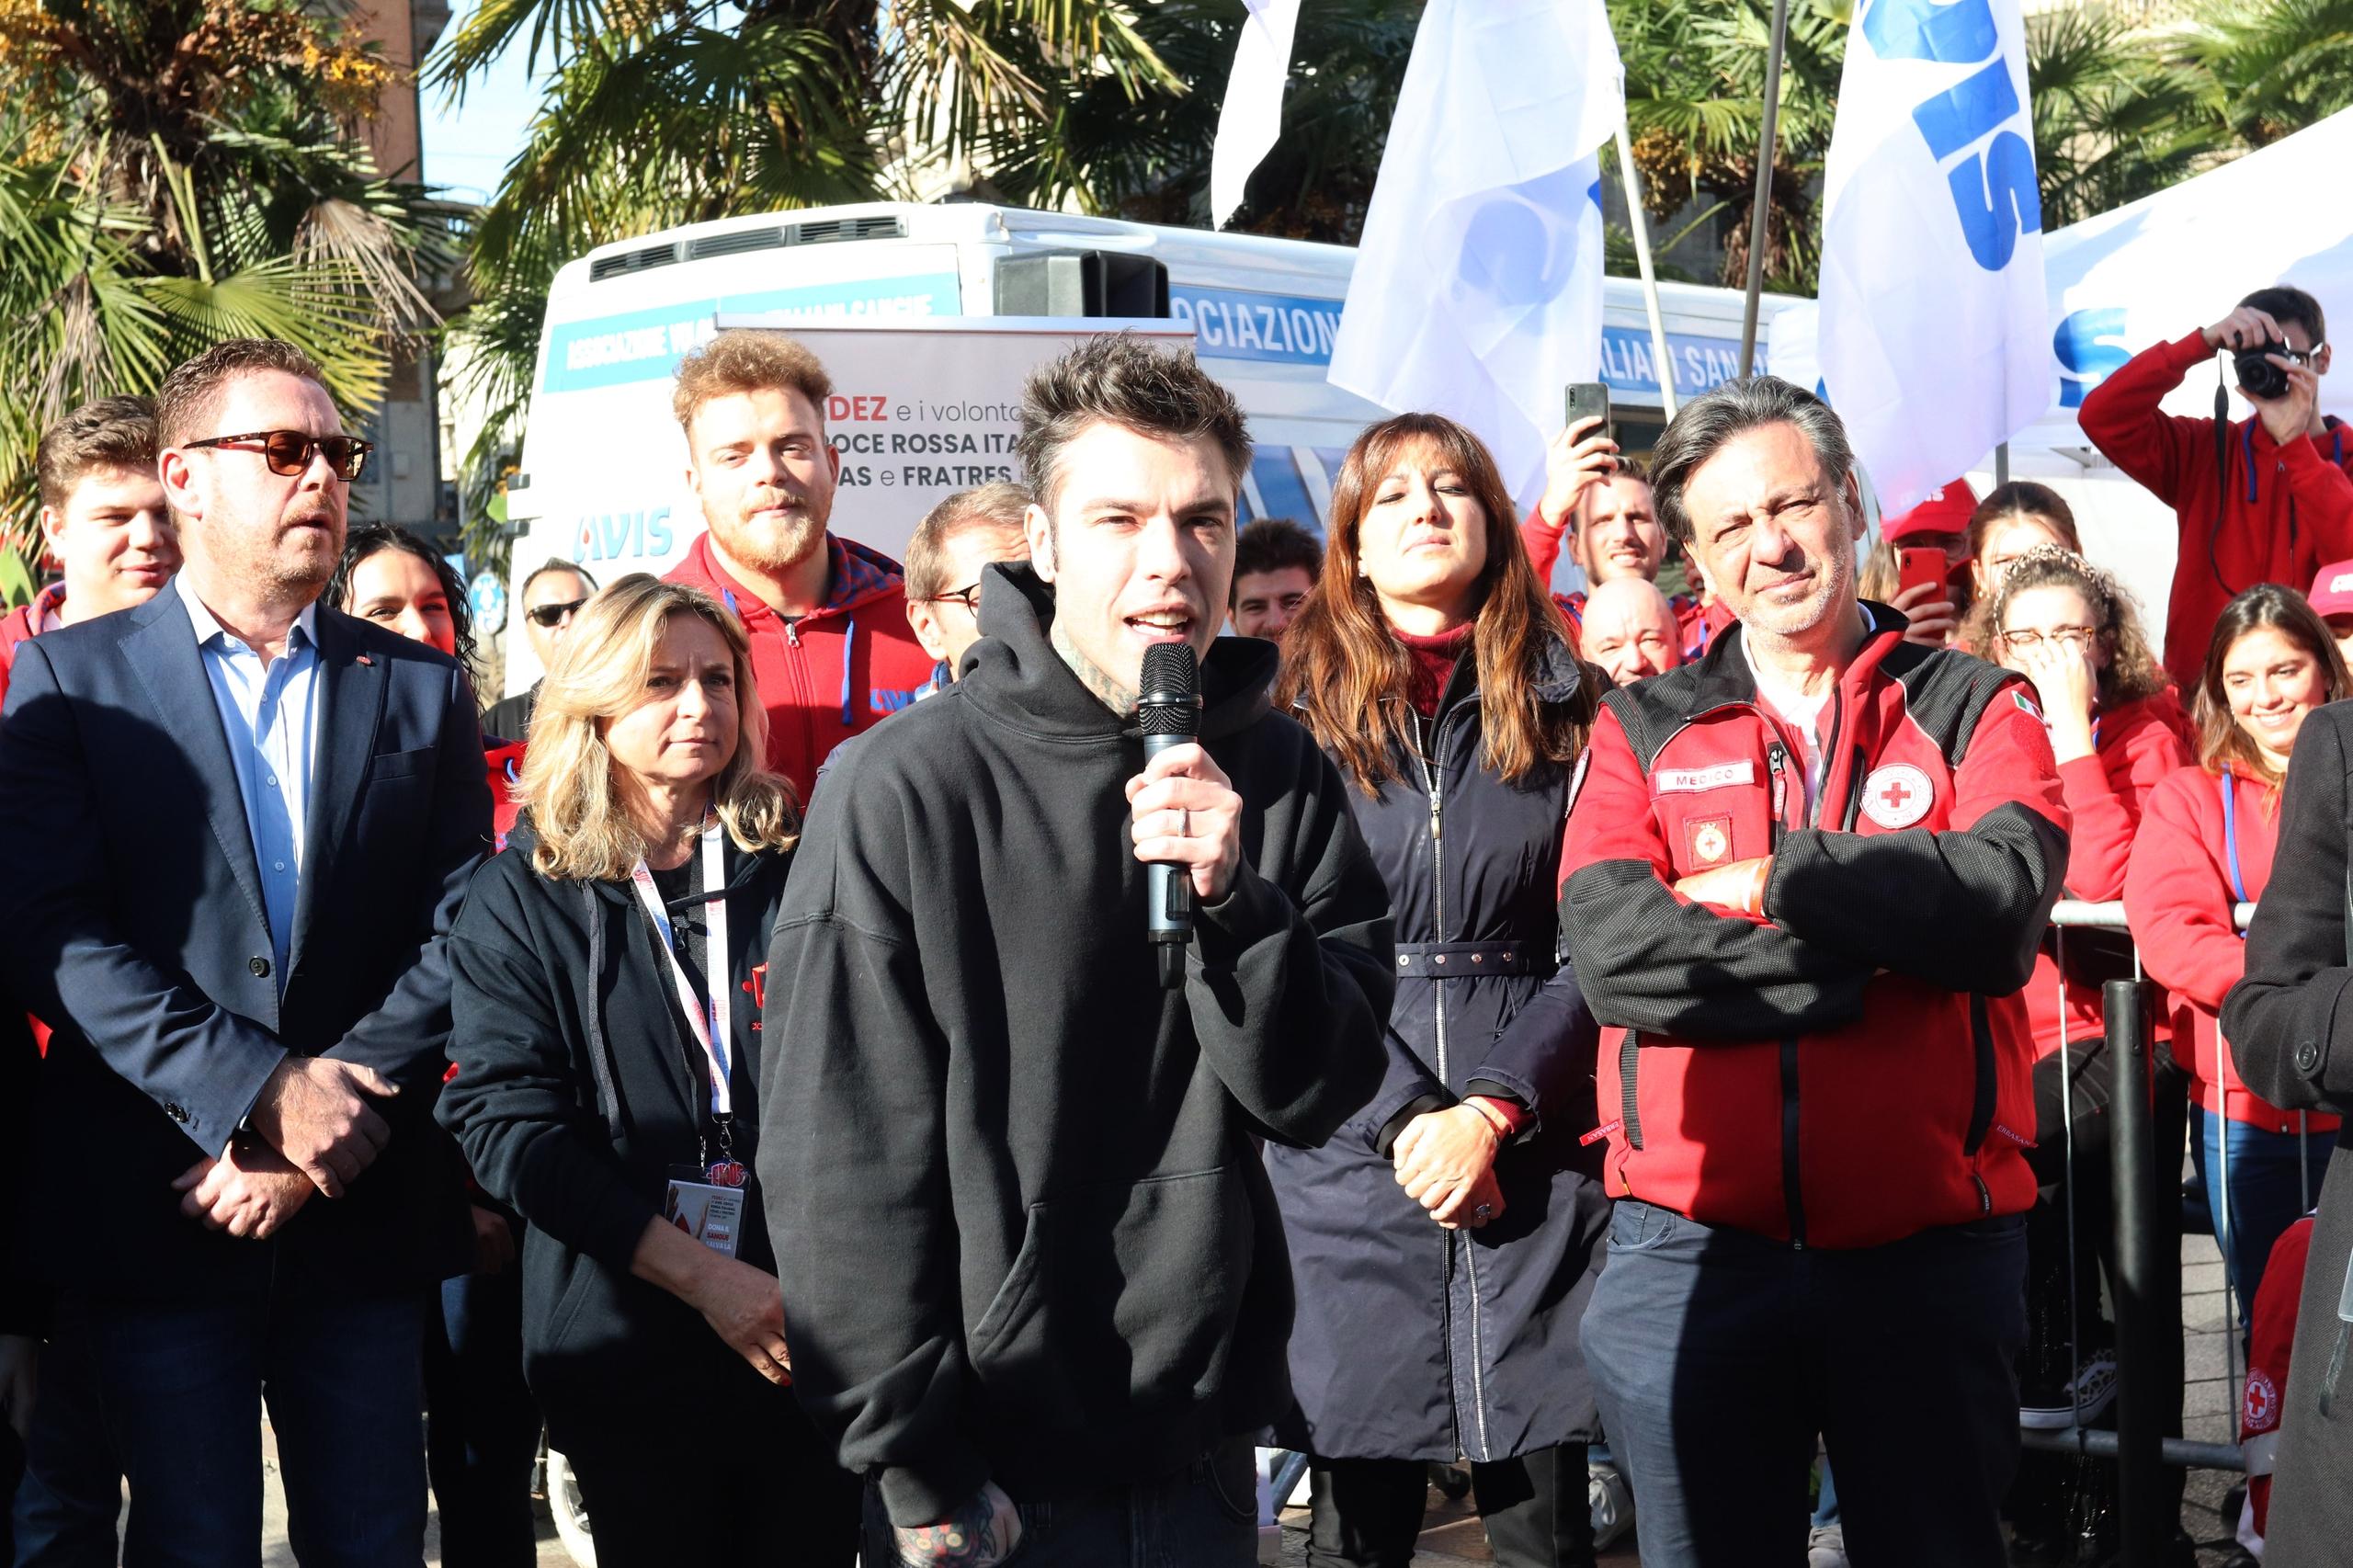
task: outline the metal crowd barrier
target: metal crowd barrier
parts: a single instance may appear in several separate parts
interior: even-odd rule
[[[2121,1562],[2156,1562],[2177,1528],[2173,1495],[2159,1475],[2165,1465],[2245,1472],[2246,1460],[2240,1443],[2194,1441],[2165,1434],[2168,1399],[2162,1385],[2173,1369],[2163,1335],[2180,1325],[2163,1307],[2164,1292],[2181,1293],[2181,1259],[2161,1255],[2158,1204],[2177,1204],[2178,1150],[2160,1152],[2154,1142],[2153,1024],[2159,992],[2142,973],[2135,945],[2132,979],[2108,982],[2103,988],[2103,1021],[2112,1078],[2110,1124],[2114,1267],[2110,1280],[2116,1317],[2117,1415],[2114,1432],[2085,1428],[2080,1403],[2080,1303],[2075,1300],[2076,1270],[2068,1268],[2071,1377],[2077,1392],[2076,1418],[2067,1429],[2022,1432],[2026,1447],[2116,1460]],[[2244,1399],[2238,1347],[2245,1322],[2229,1260],[2231,1139],[2226,1117],[2207,1178],[2215,1184],[2218,1246],[2223,1251],[2224,1342],[2227,1417],[2235,1432]],[[2061,980],[2062,1051],[2065,1050],[2065,942],[2071,927],[2128,932],[2121,904],[2062,901],[2052,913]],[[2071,1261],[2076,1251],[2072,1073],[2061,1073],[2062,1119],[2065,1129],[2065,1221]],[[2234,910],[2237,930],[2245,933],[2256,905],[2240,903]],[[2298,1113],[2300,1156],[2309,1155],[2309,1118]],[[2305,1210],[2312,1205],[2308,1156],[2300,1158]]]

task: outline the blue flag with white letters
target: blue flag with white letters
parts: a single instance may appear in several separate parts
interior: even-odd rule
[[[1849,36],[1826,178],[1819,339],[1819,372],[1888,513],[1901,512],[1971,467],[2051,407],[2050,328],[2019,0],[1864,0]]]

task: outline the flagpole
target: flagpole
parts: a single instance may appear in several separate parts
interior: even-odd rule
[[[1997,488],[2009,483],[2010,458],[2009,444],[2006,441],[1995,446],[1994,457],[1995,470],[1995,482]]]
[[[1752,213],[1740,363],[1743,377],[1753,373],[1778,125],[1778,116],[1790,0],[1775,0],[1768,49],[1756,182]]]
[[[1677,405],[1673,371],[1649,241],[1640,178],[1631,154],[1628,124],[1622,115],[1614,134],[1630,214],[1630,222],[1649,324],[1663,412],[1669,421],[1677,415]]]

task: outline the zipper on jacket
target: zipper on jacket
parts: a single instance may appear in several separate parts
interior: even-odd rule
[[[1776,737],[1768,744],[1767,751],[1768,768],[1771,782],[1770,796],[1771,819],[1768,836],[1768,847],[1777,853],[1786,821],[1787,781],[1785,768],[1789,761],[1788,748]]]
[[[1787,1217],[1794,1250],[1803,1250],[1806,1245],[1806,1221],[1801,1185],[1799,1074],[1799,1040],[1793,1036],[1784,1039],[1780,1045],[1780,1084],[1782,1094],[1782,1173]]]
[[[1637,1099],[1637,1079],[1639,1057],[1639,1038],[1636,1030],[1630,1028],[1625,1030],[1620,1050],[1619,1068],[1620,1080],[1622,1129],[1631,1150],[1640,1151],[1644,1146]]]
[[[1866,760],[1863,748],[1859,744],[1853,750],[1850,769],[1849,787],[1841,831],[1854,832],[1862,805],[1867,778]]]
[[[1983,994],[1973,994],[1970,999],[1973,1052],[1974,1087],[1970,1120],[1962,1147],[1963,1155],[1973,1159],[1978,1154],[1992,1126],[1996,1091],[1996,1072],[1988,1001]]]

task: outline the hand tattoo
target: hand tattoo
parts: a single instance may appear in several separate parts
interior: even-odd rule
[[[984,1568],[998,1562],[1003,1553],[997,1539],[995,1505],[990,1490],[986,1488],[961,1505],[947,1519],[932,1525],[895,1529],[901,1562],[904,1568]]]

